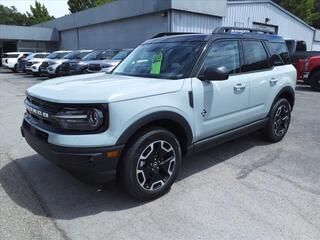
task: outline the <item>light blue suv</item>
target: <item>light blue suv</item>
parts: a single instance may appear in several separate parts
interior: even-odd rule
[[[135,49],[111,74],[101,73],[67,77],[43,82],[28,89],[25,102],[26,112],[21,130],[27,142],[41,155],[68,170],[105,182],[116,177],[120,180],[125,191],[137,199],[148,200],[156,198],[167,192],[177,177],[184,156],[213,146],[217,144],[259,129],[267,140],[274,142],[282,140],[288,130],[295,98],[296,70],[291,64],[288,52],[283,38],[261,30],[230,28],[219,28],[212,34],[190,34],[159,37],[148,40]]]

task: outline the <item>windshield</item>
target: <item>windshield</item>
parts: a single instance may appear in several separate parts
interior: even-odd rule
[[[137,48],[125,59],[122,62],[113,72],[113,74],[144,77],[171,79],[179,79],[187,77],[190,73],[191,70],[199,55],[202,46],[202,42],[161,42],[159,43],[154,43],[141,45]]]
[[[91,52],[85,51],[86,52],[75,51],[77,52],[72,52],[64,56],[62,59],[81,59],[85,56],[89,54]]]
[[[104,50],[96,50],[98,51],[94,51],[90,53],[83,57],[83,60],[98,60],[100,58],[103,51]]]
[[[121,51],[118,53],[113,57],[112,56],[112,60],[121,60],[125,58],[131,51],[129,50],[125,50]]]
[[[66,55],[70,53],[71,52],[54,52],[47,56],[48,59],[60,59]]]

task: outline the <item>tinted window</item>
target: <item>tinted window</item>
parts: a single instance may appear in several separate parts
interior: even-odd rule
[[[296,51],[307,51],[307,49],[306,42],[302,41],[297,41],[297,44]]]
[[[107,50],[104,52],[103,53],[101,57],[102,60],[108,60],[112,59],[112,57],[116,55],[120,50]]]
[[[243,72],[245,72],[261,70],[269,68],[268,60],[268,56],[262,42],[258,41],[243,41],[243,47],[244,53],[245,63],[242,69]]]
[[[271,43],[272,49],[274,53],[275,54],[280,57],[276,58],[275,59],[274,64],[277,66],[288,64],[290,64],[290,57],[285,43]]]
[[[238,41],[222,41],[214,44],[212,48],[210,49],[208,54],[204,62],[204,67],[201,69],[204,70],[208,67],[219,67],[223,66],[227,68],[228,69],[230,74],[234,73],[238,73],[240,70],[240,61],[239,48]]]
[[[131,51],[126,50],[122,50],[124,51],[121,51],[114,56],[113,55],[112,60],[121,60],[125,58]]]

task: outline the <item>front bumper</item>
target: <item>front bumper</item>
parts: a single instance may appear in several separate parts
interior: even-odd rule
[[[53,162],[64,169],[87,179],[94,183],[101,184],[113,180],[116,176],[117,167],[124,145],[107,147],[86,148],[66,147],[55,145],[47,142],[48,134],[34,127],[24,120],[21,129],[22,136],[26,139],[27,142],[34,150],[45,158]],[[107,153],[113,152],[118,150],[119,154],[115,157],[107,157]]]

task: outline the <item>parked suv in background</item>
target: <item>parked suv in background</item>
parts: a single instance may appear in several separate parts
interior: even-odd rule
[[[50,53],[45,52],[41,52],[39,53],[35,53],[31,54],[28,56],[24,58],[20,58],[18,61],[18,71],[27,72],[27,62],[31,60],[36,61],[40,59],[43,59],[47,57]]]
[[[95,61],[89,64],[88,71],[89,73],[100,72],[110,72],[126,57],[134,50],[132,49],[124,49],[120,51],[110,59],[101,60],[99,61]]]
[[[23,135],[30,146],[43,156],[68,170],[105,182],[117,176],[127,192],[137,199],[148,200],[156,198],[167,192],[176,178],[184,156],[259,129],[265,138],[272,142],[281,141],[288,130],[295,98],[296,70],[290,63],[287,52],[278,51],[278,45],[285,46],[285,42],[282,37],[258,30],[227,28],[218,28],[211,34],[190,34],[156,38],[146,41],[138,47],[110,74],[95,74],[69,77],[43,82],[28,89],[25,102],[26,110],[21,130]]]
[[[291,40],[287,39],[286,43],[290,53],[293,60],[293,63],[297,70],[297,79],[302,80],[307,84],[309,84],[315,91],[320,91],[320,51],[307,51],[307,46],[305,41]]]
[[[106,60],[110,59],[120,51],[121,50],[115,49],[109,49],[105,50],[96,50],[90,53],[84,57],[80,60],[70,60],[65,62],[61,64],[60,71],[61,75],[64,76],[87,73],[88,71],[88,65],[93,62],[95,62],[101,60]]]
[[[33,53],[30,52],[7,52],[9,53],[4,53],[2,56],[2,67],[7,68],[13,71],[13,72],[17,72],[18,68],[18,61],[20,58],[24,58]]]
[[[35,76],[39,76],[43,73],[47,73],[46,68],[44,67],[41,68],[43,62],[57,59],[60,59],[71,52],[72,51],[66,51],[60,50],[62,51],[56,51],[50,54],[45,58],[39,59],[33,59],[28,61],[26,67],[27,73],[31,73]]]
[[[42,74],[46,74],[51,78],[58,76],[60,76],[60,68],[62,63],[71,60],[80,60],[85,56],[92,52],[92,50],[74,50],[76,51],[72,51],[64,56],[60,59],[47,60],[42,63],[41,68],[41,72]]]

